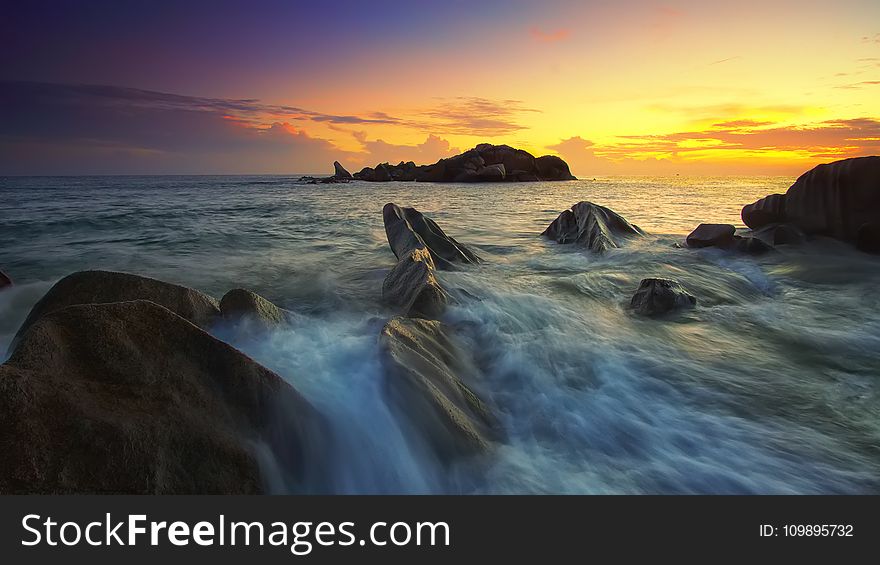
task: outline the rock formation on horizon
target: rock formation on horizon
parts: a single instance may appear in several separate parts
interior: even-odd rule
[[[416,165],[413,161],[401,162],[396,165],[381,163],[373,167],[366,167],[353,175],[354,179],[371,182],[407,181],[428,182],[457,182],[461,183],[482,182],[520,182],[576,180],[570,171],[568,164],[560,157],[549,155],[536,158],[528,152],[505,145],[495,145],[483,143],[461,154],[440,160],[430,165]]]

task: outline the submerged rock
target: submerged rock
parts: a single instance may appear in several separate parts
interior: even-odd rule
[[[126,493],[149,494],[201,493],[260,493],[267,489],[259,459],[272,459],[271,474],[295,491],[314,473],[323,473],[314,444],[326,441],[324,421],[311,405],[277,375],[164,307],[146,300],[116,303],[75,305],[46,312],[27,327],[10,359],[0,369],[0,493]]]
[[[758,229],[771,224],[785,223],[785,195],[781,194],[773,194],[758,200],[752,204],[746,206],[742,209],[741,216],[745,225],[753,229]]]
[[[661,315],[677,309],[695,307],[697,300],[678,281],[660,278],[646,278],[641,281],[639,288],[631,299],[631,308],[640,315],[652,316]]]
[[[393,203],[387,203],[383,209],[383,219],[386,233],[391,249],[398,259],[404,258],[414,249],[427,249],[436,267],[442,269],[453,269],[455,263],[480,263],[481,259],[472,251],[449,236],[432,220],[413,208],[400,207]]]
[[[403,257],[384,279],[382,289],[382,297],[385,302],[401,308],[405,317],[424,317],[428,318],[439,316],[443,311],[449,299],[448,295],[437,281],[434,264],[428,249],[414,249]]]
[[[374,168],[366,167],[352,176],[356,179],[371,182],[403,181],[436,182],[480,182],[576,180],[565,161],[559,157],[550,155],[536,158],[528,152],[505,145],[495,145],[483,143],[461,154],[440,160],[433,164],[417,166],[412,161],[395,165],[384,163],[378,165]]]
[[[210,327],[220,315],[219,304],[214,298],[192,289],[146,277],[131,274],[106,271],[82,271],[68,275],[55,284],[39,302],[34,306],[13,341],[13,347],[20,336],[34,323],[42,317],[54,311],[71,305],[122,302],[137,300],[148,300],[168,309],[203,329]]]
[[[224,295],[220,302],[220,310],[223,317],[228,321],[237,322],[242,320],[249,323],[258,325],[264,329],[270,329],[283,323],[287,317],[287,313],[268,300],[248,290],[239,288],[231,290]]]
[[[0,289],[2,289],[13,285],[12,279],[4,272],[0,271]]]
[[[732,249],[739,252],[752,255],[760,255],[774,250],[774,248],[761,239],[756,237],[746,236],[735,236],[732,246]]]
[[[689,247],[696,248],[700,248],[713,246],[725,248],[728,248],[734,244],[735,226],[728,224],[710,224],[702,223],[687,236],[686,242]]]
[[[608,208],[585,201],[575,204],[572,208],[561,213],[558,218],[549,225],[541,235],[552,239],[561,244],[576,243],[601,254],[611,248],[618,248],[626,237],[645,235],[643,231],[612,210]]]
[[[446,328],[438,321],[398,317],[390,320],[383,329],[379,339],[384,366],[387,372],[386,389],[393,403],[428,443],[443,462],[453,457],[484,452],[498,436],[499,425],[484,402],[467,386],[477,378],[478,372],[450,337]]]
[[[793,245],[800,244],[806,241],[806,234],[794,225],[790,224],[769,224],[752,232],[752,237],[759,238],[770,246],[783,245]]]

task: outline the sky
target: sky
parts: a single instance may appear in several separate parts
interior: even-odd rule
[[[506,143],[539,155],[555,153],[568,161],[575,175],[796,175],[819,163],[880,152],[880,4],[877,0],[797,1],[510,0],[334,1],[54,1],[33,0],[5,8],[0,18],[0,174],[170,174],[331,173],[334,159],[352,170],[384,161],[429,163],[485,142]]]

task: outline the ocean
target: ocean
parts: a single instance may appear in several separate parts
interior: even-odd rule
[[[598,178],[567,182],[478,185],[399,183],[304,184],[285,176],[0,177],[0,266],[17,284],[0,294],[0,353],[5,351],[31,307],[60,277],[82,269],[105,269],[132,272],[196,288],[217,297],[236,286],[250,289],[295,313],[290,325],[260,338],[217,326],[213,332],[281,375],[328,416],[341,441],[333,447],[332,492],[350,493],[877,493],[880,485],[880,260],[828,239],[755,257],[709,249],[691,250],[675,246],[700,222],[740,223],[740,207],[768,194],[785,191],[793,179],[777,177],[733,178]],[[376,339],[384,322],[396,313],[380,302],[381,281],[396,261],[385,238],[381,210],[386,202],[418,208],[459,241],[476,249],[486,263],[439,275],[445,286],[466,290],[474,300],[451,306],[443,317],[481,369],[481,381],[472,384],[501,420],[505,438],[486,460],[463,462],[451,468],[433,460],[423,444],[386,404]],[[650,234],[604,256],[544,240],[538,235],[561,212],[582,199],[608,206]],[[641,279],[653,276],[675,278],[698,298],[698,307],[667,319],[640,319],[626,308]]]

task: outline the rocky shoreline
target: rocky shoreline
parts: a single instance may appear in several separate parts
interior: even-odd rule
[[[261,333],[286,325],[291,314],[248,289],[232,289],[219,300],[193,289],[137,275],[104,271],[82,271],[59,280],[33,308],[12,342],[9,358],[0,369],[0,493],[267,493],[269,473],[290,492],[320,492],[329,464],[326,447],[336,441],[325,416],[282,377],[211,334],[218,323],[240,325]],[[449,466],[460,460],[489,457],[505,436],[490,398],[483,393],[481,369],[443,317],[448,304],[474,299],[445,286],[443,271],[479,268],[484,259],[473,249],[449,236],[438,224],[414,208],[387,203],[381,211],[388,244],[397,261],[382,281],[381,298],[394,312],[375,338],[384,374],[383,388],[391,406],[427,444],[437,460]],[[744,207],[741,213],[749,231],[725,224],[700,224],[683,243],[695,251],[716,248],[722,253],[767,253],[786,245],[807,245],[814,237],[833,237],[869,253],[880,253],[877,236],[880,219],[880,157],[865,157],[820,166],[802,175],[784,195],[772,195]],[[585,200],[562,212],[540,235],[557,244],[579,246],[592,253],[607,254],[649,235],[609,208]],[[634,315],[656,318],[699,306],[699,298],[678,282],[645,272],[628,305]],[[14,283],[0,272],[0,292]]]

